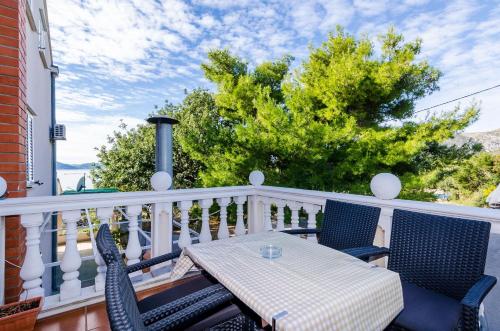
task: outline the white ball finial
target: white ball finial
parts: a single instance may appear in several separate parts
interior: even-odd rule
[[[249,178],[250,183],[255,186],[259,186],[263,184],[265,179],[265,178],[264,174],[260,171],[259,170],[255,170],[250,173]]]
[[[0,177],[0,198],[4,196],[7,191],[7,184],[6,180],[2,177]]]
[[[172,184],[172,179],[170,175],[166,172],[162,171],[158,171],[152,176],[150,181],[152,186],[155,191],[165,191],[169,189]]]
[[[396,198],[399,194],[402,187],[401,182],[398,177],[390,173],[380,173],[373,177],[371,181],[370,186],[372,192],[377,198],[381,199],[388,200]]]

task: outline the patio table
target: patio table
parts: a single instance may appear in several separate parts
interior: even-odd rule
[[[308,240],[278,232],[268,232],[235,237],[186,247],[171,275],[174,279],[181,276],[194,265],[202,267],[235,295],[240,300],[267,322],[271,324],[274,315],[284,316],[276,320],[276,329],[283,330],[383,330],[403,308],[403,297],[399,275],[389,270],[366,263],[351,256]],[[283,248],[282,257],[271,260],[261,257],[259,248],[266,244],[276,245]]]

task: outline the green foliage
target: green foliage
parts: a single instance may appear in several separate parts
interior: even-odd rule
[[[486,198],[496,187],[500,182],[500,155],[482,152],[472,156],[472,157],[459,165],[439,182],[437,186],[447,192],[451,193],[450,200],[463,204],[475,206],[486,206]]]
[[[207,186],[245,184],[250,170],[261,169],[266,174],[266,184],[323,190],[332,190],[368,194],[371,176],[388,170],[402,177],[405,182],[403,196],[431,199],[432,195],[424,191],[423,175],[431,171],[424,155],[433,154],[436,163],[444,162],[445,156],[431,150],[466,127],[478,117],[478,111],[475,105],[464,111],[458,109],[439,116],[434,116],[419,123],[412,121],[415,101],[435,91],[441,73],[426,62],[415,60],[420,51],[420,41],[405,43],[402,36],[391,30],[379,39],[380,50],[367,38],[357,39],[338,28],[321,47],[311,50],[309,58],[295,71],[291,70],[292,57],[287,56],[273,62],[264,62],[250,69],[246,62],[225,50],[214,50],[209,53],[208,62],[202,65],[206,77],[218,87],[213,96],[214,103],[207,103],[196,112],[184,115],[191,124],[177,128],[183,132],[178,135],[182,148],[203,165],[200,172],[201,185]],[[186,99],[192,104],[198,97],[199,91]],[[394,119],[401,124],[394,125]]]
[[[98,165],[91,170],[91,175],[96,186],[100,188],[107,187],[114,187],[122,191],[132,191],[151,190],[150,179],[155,171],[155,125],[145,124],[128,130],[124,122],[112,135],[108,137],[108,145],[100,146],[97,156],[99,160]],[[174,183],[176,188],[189,188],[197,185],[198,173],[201,164],[190,157],[186,152],[181,149],[174,130],[173,156],[174,160]],[[177,106],[167,103],[164,107],[157,112],[161,114],[167,114],[175,117],[179,114]]]

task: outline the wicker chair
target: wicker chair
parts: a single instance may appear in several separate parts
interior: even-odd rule
[[[378,257],[386,255],[389,250],[384,247],[373,246],[373,243],[377,227],[380,214],[380,208],[349,203],[331,200],[327,200],[324,215],[322,229],[296,229],[282,231],[289,234],[319,234],[319,243],[334,249],[342,251],[358,258],[367,260],[371,257]]]
[[[246,307],[238,302],[238,305],[231,303],[233,296],[214,279],[205,273],[187,278],[179,285],[140,300],[138,299],[128,274],[175,258],[180,255],[180,251],[167,254],[134,264],[135,265],[126,266],[118,249],[115,244],[108,225],[102,224],[96,237],[96,243],[101,256],[107,265],[106,283],[105,287],[108,315],[113,330],[175,330],[179,329],[196,330],[217,330],[222,326],[222,330],[258,330],[257,325],[254,321],[255,317]]]
[[[479,306],[484,298],[497,282],[495,277],[484,275],[485,264],[491,224],[486,222],[446,217],[400,210],[394,210],[388,268],[400,274],[403,289],[404,309],[393,322],[390,329],[397,330],[479,330]]]

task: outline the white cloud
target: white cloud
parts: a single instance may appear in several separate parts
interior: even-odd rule
[[[66,123],[66,132],[67,141],[58,142],[57,147],[58,161],[72,164],[76,163],[95,162],[97,161],[95,148],[107,143],[107,136],[112,134],[113,131],[118,129],[118,126],[122,121],[131,127],[144,122],[143,120],[128,116],[101,116],[97,117],[86,117],[84,122],[70,122]]]
[[[491,1],[461,0],[446,2],[432,2],[428,0],[383,0],[379,1],[357,0],[254,0],[48,0],[54,61],[61,66],[57,93],[58,119],[71,125],[72,141],[60,155],[64,159],[65,153],[82,162],[96,154],[87,146],[101,145],[122,116],[135,122],[152,110],[152,105],[166,99],[177,101],[182,98],[184,88],[211,87],[210,83],[205,80],[199,67],[209,49],[226,48],[253,64],[291,54],[297,58],[296,65],[307,56],[309,44],[318,45],[337,24],[346,26],[346,30],[357,34],[366,33],[373,39],[392,25],[410,41],[420,36],[423,40],[422,57],[444,72],[440,91],[420,102],[419,107],[429,106],[497,83],[500,76],[500,3]],[[483,114],[481,119],[473,128],[493,127],[498,114],[495,98],[496,93],[477,96],[482,100]],[[84,153],[71,152],[72,147],[85,143]],[[97,131],[102,136],[85,138],[89,131]],[[102,123],[105,118],[114,124]]]

